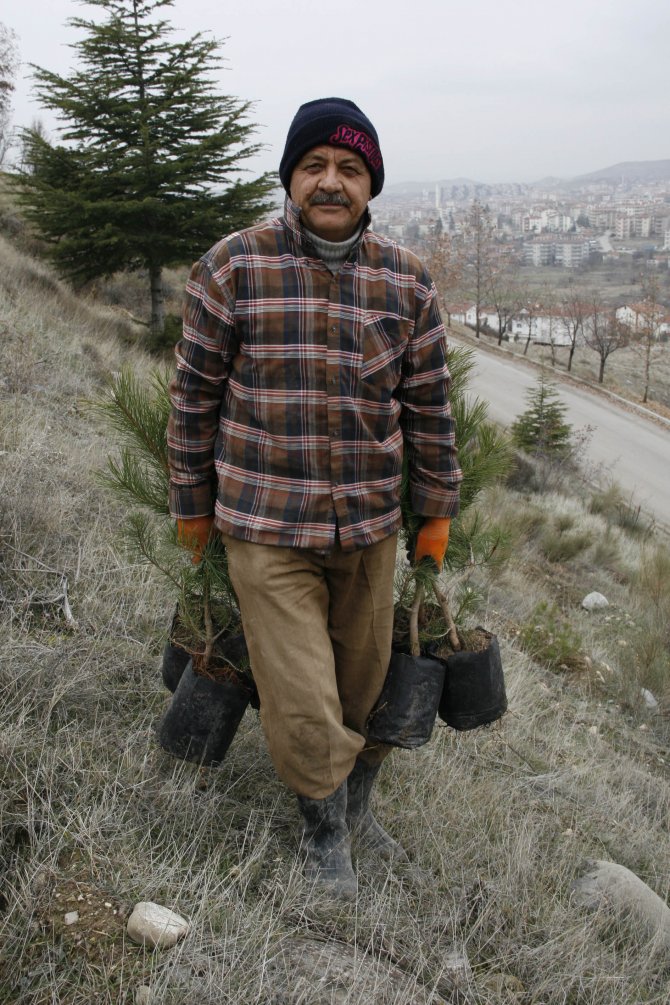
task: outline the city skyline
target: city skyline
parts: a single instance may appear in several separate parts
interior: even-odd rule
[[[213,22],[211,5],[204,0],[178,0],[158,12],[176,28],[175,39],[201,31],[228,38],[222,50],[226,68],[216,78],[221,91],[255,102],[252,118],[260,127],[256,137],[267,148],[249,165],[254,172],[276,169],[291,118],[301,102],[332,93],[354,99],[372,119],[379,134],[389,184],[463,177],[487,183],[534,182],[550,175],[568,179],[624,161],[661,160],[668,157],[665,52],[670,34],[670,7],[665,0],[640,0],[635,6],[616,0],[604,7],[598,0],[568,0],[555,12],[526,0],[476,0],[465,8],[449,0],[419,0],[408,17],[407,6],[393,0],[369,0],[364,6],[345,0],[331,13],[318,12],[305,0],[251,0]],[[22,63],[13,100],[13,123],[25,127],[40,118],[55,140],[55,124],[30,96],[29,62],[67,76],[74,56],[67,46],[82,35],[64,23],[72,16],[87,19],[101,16],[95,7],[70,0],[29,0],[1,18],[16,34]]]

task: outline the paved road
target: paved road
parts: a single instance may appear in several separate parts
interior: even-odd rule
[[[627,497],[632,493],[632,501],[670,530],[670,426],[661,426],[636,412],[627,410],[609,398],[568,383],[561,383],[558,388],[561,398],[568,407],[567,420],[577,429],[592,426],[592,435],[586,447],[585,463],[604,468],[604,475],[618,483]],[[473,392],[489,403],[489,418],[507,425],[527,407],[525,393],[537,380],[538,370],[484,350],[477,350],[477,367],[470,382]]]

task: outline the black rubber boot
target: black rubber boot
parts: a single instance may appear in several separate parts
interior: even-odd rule
[[[370,765],[358,758],[347,780],[347,800],[346,821],[352,835],[365,848],[388,860],[408,861],[406,853],[400,844],[394,840],[378,822],[369,807],[370,794],[381,765]]]
[[[297,800],[304,822],[303,839],[307,857],[305,868],[305,878],[322,892],[338,899],[353,900],[357,893],[357,880],[351,863],[350,838],[345,818],[347,794],[346,780],[330,795],[322,799],[313,799],[298,795]]]

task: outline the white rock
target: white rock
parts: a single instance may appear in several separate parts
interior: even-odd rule
[[[594,591],[585,596],[581,603],[582,608],[590,611],[602,609],[608,607],[609,603],[606,597],[600,593]]]
[[[590,909],[606,908],[619,915],[630,915],[639,922],[649,937],[653,938],[658,948],[670,952],[670,910],[665,901],[637,876],[625,867],[615,863],[599,860],[590,860],[587,864],[588,871],[572,884],[573,899],[578,905]]]
[[[185,919],[169,909],[151,902],[141,902],[136,905],[127,923],[127,934],[135,942],[161,948],[169,948],[173,946],[188,933],[189,925]]]
[[[70,926],[76,923],[79,919],[79,914],[76,910],[65,914],[64,919],[64,923],[66,926]]]
[[[642,688],[640,692],[645,704],[647,708],[654,711],[658,709],[658,702],[652,692],[645,688]]]
[[[468,983],[472,975],[472,969],[465,950],[453,947],[442,956],[441,961],[444,969],[453,983],[456,985]]]

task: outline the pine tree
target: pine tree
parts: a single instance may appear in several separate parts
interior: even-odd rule
[[[79,283],[122,270],[147,269],[150,285],[152,334],[161,334],[164,321],[162,271],[165,266],[191,262],[222,235],[250,224],[270,208],[269,197],[275,183],[271,173],[242,182],[240,164],[257,153],[261,146],[248,142],[256,127],[248,121],[251,103],[216,93],[211,73],[220,65],[219,42],[200,33],[183,42],[171,41],[172,26],[155,14],[174,0],[85,0],[108,15],[102,22],[73,17],[68,22],[85,34],[73,45],[81,65],[67,78],[35,66],[36,91],[44,107],[55,112],[63,122],[62,143],[52,144],[35,129],[24,133],[26,167],[17,180],[28,216],[51,246],[52,256],[61,273]]]
[[[529,407],[516,419],[511,428],[512,442],[525,452],[544,457],[563,456],[569,453],[572,443],[572,426],[564,421],[568,407],[561,401],[558,393],[542,371],[535,385],[527,392],[526,397]]]
[[[178,542],[174,522],[169,516],[168,495],[167,427],[170,410],[168,373],[155,372],[146,385],[128,371],[123,371],[112,379],[106,393],[94,405],[119,446],[118,453],[108,458],[107,469],[99,477],[130,508],[125,527],[125,541],[136,557],[155,568],[171,586],[178,605],[178,618],[173,625],[171,639],[192,655],[197,671],[207,673],[217,662],[217,641],[241,633],[241,620],[234,591],[229,577],[225,549],[219,535],[214,535],[195,565],[191,560],[191,553]]]

